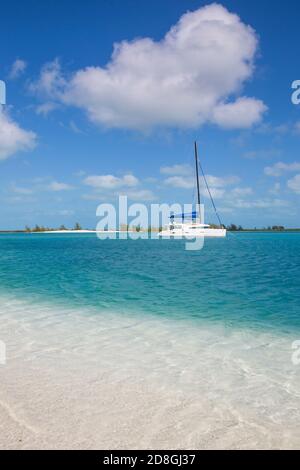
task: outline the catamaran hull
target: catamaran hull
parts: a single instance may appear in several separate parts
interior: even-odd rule
[[[159,237],[166,238],[199,238],[203,237],[220,238],[226,237],[226,229],[213,229],[207,228],[209,229],[185,231],[175,231],[165,230],[159,233]]]

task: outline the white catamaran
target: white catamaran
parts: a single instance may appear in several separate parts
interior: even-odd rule
[[[197,185],[197,210],[189,214],[179,214],[170,216],[170,222],[168,228],[160,232],[158,236],[171,238],[178,237],[226,237],[226,230],[222,224],[215,205],[204,173],[201,166],[202,175],[206,185],[207,190],[220,225],[220,228],[212,228],[210,225],[203,223],[200,210],[201,206],[199,175],[199,167],[197,143],[194,143],[195,155],[196,181]],[[179,219],[179,222],[176,222],[175,219]]]

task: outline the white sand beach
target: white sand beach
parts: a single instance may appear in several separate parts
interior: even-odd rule
[[[1,301],[1,339],[7,343],[7,364],[0,366],[0,449],[117,449],[160,448],[164,449],[265,448],[298,448],[300,443],[299,421],[300,415],[300,370],[291,363],[290,338],[268,334],[227,330],[217,326],[197,327],[192,323],[146,316],[142,317],[109,313],[97,316],[85,311],[67,310],[63,307],[29,303],[7,297]]]

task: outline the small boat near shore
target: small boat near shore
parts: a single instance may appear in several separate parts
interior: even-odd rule
[[[211,225],[198,223],[191,220],[190,222],[186,222],[178,223],[170,222],[168,229],[161,231],[159,235],[161,237],[170,237],[174,238],[179,237],[179,238],[184,237],[188,237],[192,238],[199,237],[226,237],[226,229],[220,228],[212,228]]]
[[[197,192],[197,209],[190,214],[186,214],[184,213],[170,216],[170,222],[168,228],[167,228],[159,233],[159,237],[172,238],[180,238],[185,237],[189,238],[204,237],[226,237],[226,230],[221,222],[204,173],[201,166],[202,175],[215,212],[219,222],[219,228],[212,227],[208,224],[206,224],[202,221],[201,210],[200,184],[199,179],[199,167],[197,143],[196,141],[194,145]],[[175,221],[177,218],[178,222]]]

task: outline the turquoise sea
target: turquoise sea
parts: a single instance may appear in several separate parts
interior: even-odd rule
[[[184,240],[100,240],[93,234],[0,234],[0,345],[5,343],[7,351],[6,366],[0,365],[0,416],[17,448],[240,448],[300,448],[300,288],[300,233],[229,233],[226,239],[206,239],[202,251],[186,251]],[[4,435],[0,440],[0,448],[9,446]],[[15,444],[14,435],[21,437]]]
[[[0,292],[12,294],[22,299],[46,301],[80,307],[93,307],[93,312],[111,310],[122,312],[136,312],[140,315],[154,314],[158,316],[176,317],[221,323],[228,326],[243,326],[284,331],[300,330],[300,233],[245,233],[233,234],[229,233],[226,239],[206,239],[204,247],[201,251],[185,251],[183,240],[100,240],[93,234],[9,234],[0,236]]]

